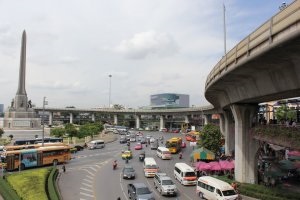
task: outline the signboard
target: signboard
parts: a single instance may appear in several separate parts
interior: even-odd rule
[[[13,127],[30,127],[30,121],[13,121]]]

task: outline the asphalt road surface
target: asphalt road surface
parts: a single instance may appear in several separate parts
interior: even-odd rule
[[[133,166],[136,172],[136,178],[133,180],[126,180],[121,177],[121,172],[124,165],[125,165],[125,161],[121,159],[121,151],[127,147],[126,144],[120,144],[118,140],[117,141],[107,144],[104,149],[90,150],[86,150],[76,153],[73,158],[66,166],[66,173],[61,172],[58,180],[58,184],[61,194],[63,200],[111,200],[115,200],[119,197],[123,200],[129,200],[127,192],[127,187],[128,183],[137,182],[142,182],[146,184],[154,194],[156,199],[166,199],[189,200],[198,199],[196,192],[196,186],[184,186],[174,179],[173,170],[176,162],[185,162],[189,165],[189,156],[192,151],[192,147],[187,146],[183,151],[183,159],[179,159],[177,154],[172,154],[173,158],[170,160],[162,160],[156,156],[156,150],[152,150],[144,145],[142,149],[146,151],[146,157],[154,157],[159,167],[159,171],[165,173],[172,178],[178,189],[178,195],[175,197],[169,197],[161,196],[154,187],[153,182],[153,178],[145,178],[143,171],[143,164],[138,158],[140,150],[134,150],[135,141],[131,143],[131,148],[133,151],[133,159],[129,161],[129,164]],[[180,134],[172,133],[150,132],[143,132],[145,136],[149,134],[158,139],[163,134],[165,140],[174,136],[184,137]],[[117,160],[118,164],[117,170],[112,170],[112,164],[114,160]],[[159,146],[163,146],[161,142]]]

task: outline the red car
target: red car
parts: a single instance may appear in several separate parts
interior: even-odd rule
[[[141,143],[137,143],[134,148],[136,149],[134,150],[139,150],[143,149],[142,144]]]
[[[181,148],[186,148],[186,144],[187,143],[183,142],[182,141]]]

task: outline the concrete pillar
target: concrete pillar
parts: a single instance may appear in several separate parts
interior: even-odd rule
[[[184,123],[189,123],[189,116],[187,115],[185,116],[184,117]]]
[[[49,125],[50,127],[53,123],[53,112],[49,112]]]
[[[70,113],[70,124],[73,124],[73,113]]]
[[[251,137],[250,130],[252,126],[253,118],[255,118],[257,114],[258,110],[258,106],[234,104],[230,106],[234,117],[235,123],[235,178],[238,182],[247,183],[253,183],[257,182],[257,167],[256,154],[258,150],[259,146],[258,142]]]
[[[136,129],[139,129],[140,127],[140,118],[141,116],[140,115],[136,115]]]
[[[112,117],[114,117],[114,125],[118,125],[118,116],[116,114]]]
[[[203,115],[204,121],[204,125],[207,125],[209,122],[208,115]]]
[[[234,130],[231,129],[231,125],[233,124],[233,120],[230,111],[225,110],[224,112],[220,114],[220,129],[225,139],[225,153],[226,155],[230,155],[232,151],[235,147],[235,139]]]
[[[92,122],[95,122],[95,114],[93,112],[91,116],[92,118]]]
[[[165,122],[164,115],[160,115],[160,130],[164,128],[165,128]]]

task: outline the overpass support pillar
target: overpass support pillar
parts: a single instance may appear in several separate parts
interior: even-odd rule
[[[233,150],[234,150],[235,146],[235,139],[234,130],[232,127],[232,126],[234,122],[230,111],[226,110],[224,112],[220,114],[220,126],[221,132],[223,135],[225,139],[225,153],[226,155],[230,155]]]
[[[73,124],[73,113],[70,113],[70,124]]]
[[[136,117],[136,129],[139,129],[140,127],[140,117],[142,116],[139,115],[134,116]]]
[[[253,119],[257,116],[258,109],[258,105],[244,105],[233,104],[231,107],[235,122],[235,178],[238,182],[247,183],[257,183],[257,159],[256,154],[259,148],[258,142],[251,137],[250,130],[252,126]]]
[[[112,117],[114,117],[114,125],[118,125],[118,116],[116,114]]]
[[[203,115],[204,121],[204,125],[206,125],[211,122],[211,115]]]
[[[189,123],[189,116],[187,115],[185,116],[184,117],[184,123]]]
[[[164,128],[165,128],[165,122],[164,115],[160,115],[160,130]]]
[[[49,112],[49,126],[52,126],[53,122],[53,112]]]
[[[92,116],[92,122],[95,122],[95,114],[93,112],[91,118]]]

